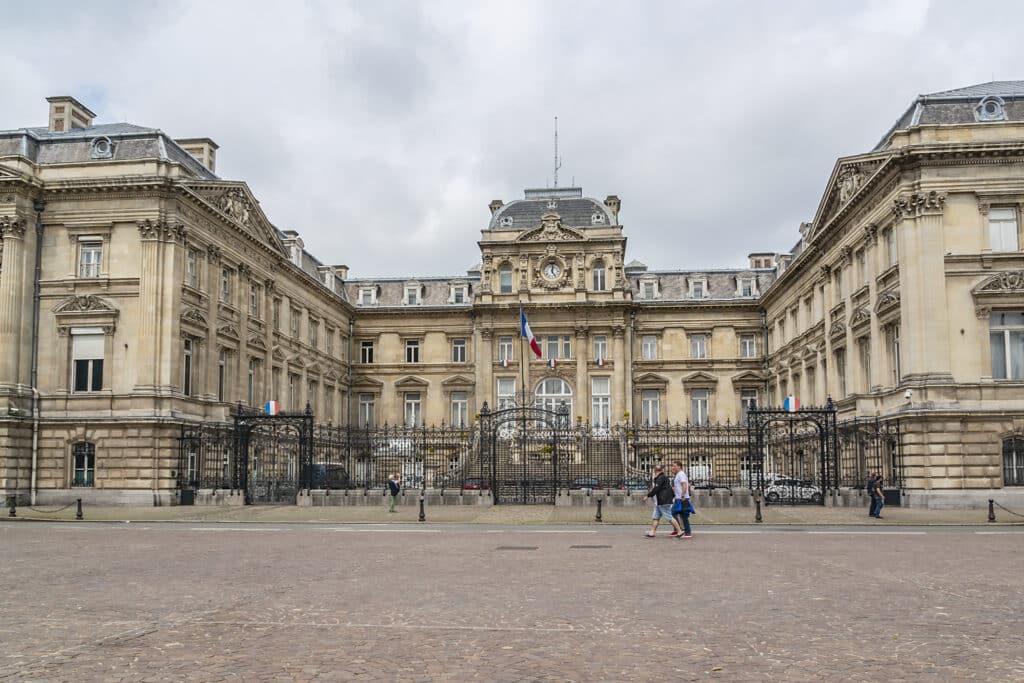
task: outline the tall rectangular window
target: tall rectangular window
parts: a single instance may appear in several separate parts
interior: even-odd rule
[[[1024,313],[1006,312],[993,312],[990,317],[990,343],[992,363],[992,378],[997,379],[1024,379]]]
[[[333,357],[334,352],[335,332],[334,328],[327,326],[324,331],[324,336],[325,346],[324,351],[328,356]]]
[[[231,271],[226,268],[222,269],[221,277],[220,300],[224,303],[231,303]]]
[[[858,341],[858,350],[860,359],[861,371],[861,389],[862,393],[869,393],[871,386],[871,365],[870,344],[868,338],[863,338]]]
[[[898,261],[897,256],[897,249],[896,238],[894,229],[887,229],[884,234],[887,260],[886,267],[891,267],[896,265]]]
[[[515,394],[516,390],[515,379],[511,378],[498,378],[496,391],[497,395],[497,404],[499,410],[511,407],[515,400]]]
[[[197,288],[199,283],[198,266],[198,257],[196,249],[188,249],[186,256],[186,284],[191,287]]]
[[[610,424],[610,377],[593,377],[591,380],[591,389],[592,403],[591,418],[592,426],[598,428],[607,428]]]
[[[218,374],[217,383],[217,400],[223,402],[225,399],[226,379],[227,369],[227,354],[225,350],[220,350],[218,356],[218,366],[217,370]]]
[[[642,351],[641,356],[643,360],[653,360],[657,359],[657,337],[654,335],[646,335],[642,337]]]
[[[451,363],[465,363],[467,358],[466,349],[466,339],[462,338],[458,338],[451,341]]]
[[[422,420],[421,394],[417,392],[410,392],[405,394],[404,399],[404,422],[407,427],[415,427],[420,425]]]
[[[511,266],[506,264],[501,266],[499,269],[499,293],[506,294],[512,292],[512,275],[513,275]]]
[[[845,349],[839,349],[835,351],[835,366],[839,388],[839,396],[844,399],[847,395],[846,364],[846,358]]]
[[[695,334],[690,336],[690,354],[692,359],[703,359],[707,357],[707,339],[705,334]]]
[[[467,392],[452,392],[451,397],[451,426],[456,427],[465,427],[468,423],[468,397]]]
[[[742,389],[740,398],[741,408],[741,424],[747,424],[748,417],[748,413],[752,410],[757,408],[758,400],[758,389]]]
[[[365,340],[360,342],[360,362],[364,364],[372,364],[374,361],[374,341]]]
[[[467,289],[466,285],[453,285],[451,291],[451,302],[457,304],[467,303]]]
[[[420,359],[420,348],[418,340],[406,340],[405,351],[405,363],[418,363]]]
[[[247,378],[247,403],[249,406],[253,406],[255,402],[255,384],[256,360],[252,358],[248,359]]]
[[[324,413],[328,423],[335,422],[335,412],[334,408],[335,404],[335,387],[331,385],[325,385],[325,406]]]
[[[652,281],[643,281],[640,285],[641,298],[647,300],[655,299],[657,292],[657,283]]]
[[[251,282],[249,289],[249,315],[254,318],[259,319],[260,317],[260,309],[261,289],[260,285]]]
[[[592,269],[593,279],[593,289],[596,291],[604,291],[606,288],[606,270],[603,261],[596,261]]]
[[[289,373],[288,378],[288,410],[295,411],[299,410],[299,403],[298,388],[299,376]]]
[[[545,357],[551,359],[567,359],[571,358],[571,336],[564,336],[553,335],[544,338],[544,347]]]
[[[310,319],[308,326],[309,345],[313,348],[318,348],[319,344],[319,321]]]
[[[593,339],[593,356],[594,360],[602,360],[607,359],[608,355],[607,350],[607,337],[604,335],[596,335]]]
[[[742,334],[740,337],[740,356],[744,358],[752,358],[756,357],[756,338],[754,334]]]
[[[409,305],[416,305],[420,303],[420,287],[416,285],[405,286],[404,304]]]
[[[191,397],[193,388],[192,381],[193,349],[193,341],[190,339],[185,339],[183,344],[184,348],[183,355],[183,394]]]
[[[318,401],[319,384],[315,381],[309,381],[307,385],[307,402],[313,414],[316,414]]]
[[[995,252],[1009,252],[1018,250],[1017,215],[1016,209],[1012,207],[997,208],[993,207],[989,212],[989,229],[991,250]]]
[[[694,389],[690,391],[691,399],[691,422],[696,425],[706,425],[708,421],[709,393],[708,389]]]
[[[72,486],[81,487],[89,487],[94,485],[95,465],[95,444],[88,442],[77,442],[72,447]]]
[[[272,306],[272,326],[274,331],[280,331],[281,325],[281,299],[274,298]]]
[[[279,393],[281,389],[281,368],[275,366],[272,370],[272,385],[267,392],[267,396],[268,400],[279,400]]]
[[[858,250],[856,254],[858,278],[858,283],[861,285],[867,284],[868,280],[867,263],[865,249]]]
[[[358,422],[359,426],[364,427],[371,427],[375,425],[375,395],[368,393],[360,393],[358,400],[359,409]]]
[[[501,361],[505,360],[510,361],[514,360],[514,355],[513,351],[514,347],[514,337],[500,337],[499,340],[498,349],[499,353],[498,360]]]
[[[80,332],[72,331],[73,386],[75,392],[101,391],[103,387],[104,345],[105,338],[101,331],[93,328],[84,328]]]
[[[79,278],[96,278],[100,277],[100,272],[102,256],[102,242],[97,241],[79,242]]]
[[[899,325],[893,325],[889,327],[887,345],[889,357],[889,367],[891,374],[890,379],[893,386],[898,386],[900,383],[901,372],[900,363],[900,350]]]
[[[642,390],[641,395],[641,414],[642,424],[646,425],[655,426],[660,423],[660,394],[658,390]]]
[[[290,335],[294,338],[298,338],[300,333],[301,311],[295,308],[290,308]]]

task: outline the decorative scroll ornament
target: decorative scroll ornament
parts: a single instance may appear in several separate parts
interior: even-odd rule
[[[834,338],[844,336],[846,331],[846,325],[841,321],[833,322],[829,330],[829,334],[831,338]]]
[[[205,327],[207,324],[207,319],[197,308],[186,308],[180,316],[182,321],[190,322]]]
[[[876,306],[876,311],[886,311],[900,304],[900,292],[896,289],[890,289],[882,292],[878,295],[878,300]]]
[[[57,313],[98,312],[109,313],[116,312],[117,309],[98,297],[93,295],[84,295],[82,296],[72,296],[62,301],[53,311]]]
[[[855,309],[850,318],[850,325],[855,326],[869,322],[871,317],[870,312],[864,307],[860,307]]]
[[[1017,292],[1024,291],[1024,271],[1005,271],[997,274],[982,284],[976,291],[981,292]]]
[[[541,216],[541,226],[523,234],[518,241],[552,242],[557,241],[571,241],[586,240],[585,236],[580,232],[562,225],[560,215],[550,211]]]
[[[893,212],[897,219],[914,217],[930,213],[939,213],[943,211],[947,194],[934,191],[926,193],[914,193],[907,195],[901,195],[893,200]]]

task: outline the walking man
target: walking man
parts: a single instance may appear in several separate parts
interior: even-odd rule
[[[650,498],[654,499],[655,505],[652,517],[652,525],[645,537],[654,538],[661,517],[665,517],[670,521],[675,531],[673,536],[682,532],[678,522],[672,516],[672,503],[674,494],[671,482],[664,472],[664,468],[659,465],[654,468],[654,478],[651,489],[644,498],[644,502]]]
[[[681,521],[684,530],[679,538],[692,538],[692,532],[689,519],[692,509],[690,497],[690,487],[686,473],[683,469],[681,461],[674,461],[671,466],[671,471],[673,475],[673,487],[674,499],[673,504],[674,518],[677,522]],[[674,530],[673,535],[678,534]]]
[[[873,484],[874,488],[873,500],[874,504],[874,513],[872,516],[877,519],[883,519],[881,516],[881,511],[884,505],[883,481],[882,476],[878,473],[877,473]]]
[[[391,475],[388,481],[388,485],[390,496],[390,505],[389,512],[392,513],[396,512],[395,507],[398,495],[401,488],[401,481],[399,475],[396,473]]]
[[[874,518],[875,512],[875,506],[874,483],[877,473],[869,472],[867,476],[865,487],[865,491],[869,498],[869,516]]]

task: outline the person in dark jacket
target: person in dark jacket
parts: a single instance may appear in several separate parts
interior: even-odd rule
[[[672,483],[664,472],[664,468],[659,465],[654,468],[654,477],[651,489],[647,493],[643,500],[654,499],[655,506],[652,516],[652,525],[645,537],[654,538],[660,521],[662,517],[666,518],[671,522],[676,534],[681,534],[679,523],[674,518],[672,512],[672,506],[674,495]]]
[[[388,485],[390,497],[390,505],[389,512],[392,513],[396,512],[395,507],[401,488],[401,481],[398,473],[391,475],[388,481]]]

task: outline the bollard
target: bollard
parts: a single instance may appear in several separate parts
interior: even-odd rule
[[[762,523],[763,521],[761,509],[761,504],[760,495],[755,498],[755,523]]]
[[[77,502],[76,520],[83,520],[82,503],[82,499],[78,497]]]
[[[996,518],[994,510],[994,500],[989,498],[988,503],[988,522],[992,523],[996,522]]]
[[[11,519],[16,517],[16,496],[13,495],[9,497],[9,511],[8,515]]]
[[[597,497],[597,507],[595,519],[596,522],[602,522],[602,497]]]
[[[424,497],[421,495],[419,499],[419,522],[425,522],[426,520],[425,516]]]

